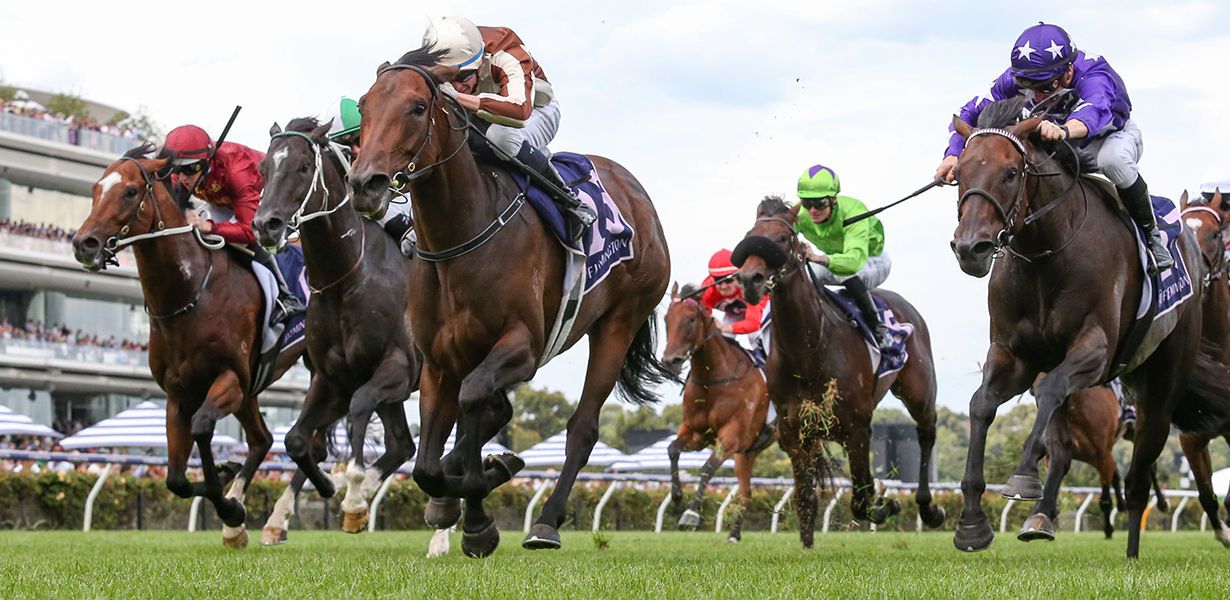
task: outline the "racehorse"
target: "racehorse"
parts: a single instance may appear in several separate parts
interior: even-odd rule
[[[1025,97],[992,103],[980,116],[978,129],[954,117],[954,129],[968,141],[957,167],[959,185],[958,224],[951,246],[963,272],[980,278],[990,273],[991,344],[983,369],[983,382],[971,399],[968,459],[962,487],[966,503],[953,542],[960,551],[979,551],[990,546],[995,537],[981,505],[985,485],[983,466],[987,430],[999,405],[1029,388],[1039,373],[1048,373],[1037,386],[1038,412],[1019,465],[1002,494],[1034,501],[1043,497],[1037,462],[1045,452],[1043,434],[1054,412],[1072,392],[1106,382],[1119,374],[1117,355],[1132,327],[1144,284],[1135,235],[1118,217],[1103,187],[1079,175],[1079,156],[1067,147],[1032,140],[1042,117],[1021,120]],[[1151,469],[1164,445],[1172,422],[1185,432],[1207,431],[1228,408],[1216,388],[1230,389],[1230,378],[1221,366],[1207,358],[1197,358],[1201,334],[1201,292],[1196,285],[1193,296],[1165,317],[1174,326],[1151,354],[1146,350],[1125,358],[1122,380],[1139,407],[1133,460],[1125,479],[1130,515],[1127,557],[1138,557],[1140,525],[1148,495]],[[1180,250],[1196,281],[1203,270],[1194,236],[1185,231],[1179,239]]]
[[[716,449],[702,468],[694,499],[679,521],[680,526],[697,527],[701,521],[699,513],[707,486],[715,471],[733,455],[735,459],[735,473],[738,479],[739,511],[727,541],[738,542],[741,538],[744,511],[751,499],[751,474],[756,457],[777,439],[777,433],[762,437],[770,405],[768,389],[764,376],[748,354],[733,341],[722,335],[718,323],[707,308],[690,296],[692,288],[686,285],[681,293],[677,283],[671,292],[672,303],[666,314],[667,340],[662,363],[678,374],[686,360],[691,362],[691,370],[683,391],[683,420],[676,438],[668,448],[671,464],[673,502],[678,505],[683,495],[678,466],[680,451],[695,451],[716,444]]]
[[[350,414],[349,446],[353,455],[345,473],[347,492],[342,504],[344,532],[361,533],[368,520],[368,502],[385,479],[414,455],[414,444],[402,404],[417,386],[421,362],[415,351],[406,313],[410,262],[401,255],[398,244],[375,223],[361,217],[349,202],[344,179],[347,159],[341,146],[328,144],[329,125],[307,118],[291,120],[284,132],[276,123],[271,130],[270,148],[259,168],[265,183],[263,199],[252,225],[260,243],[272,252],[282,248],[289,233],[299,231],[308,282],[314,293],[307,314],[307,353],[316,369],[299,417],[285,438],[287,452],[325,499],[335,495],[333,480],[316,465],[326,457],[310,452],[312,436],[333,435],[332,426],[340,418]],[[261,537],[263,545],[285,542],[287,520],[304,478],[296,478],[280,498]],[[378,413],[384,426],[386,453],[365,473],[364,442],[372,413]]]
[[[869,461],[872,415],[880,401],[890,389],[904,404],[917,425],[921,457],[918,488],[915,496],[923,522],[929,527],[941,527],[946,516],[942,507],[932,504],[929,488],[929,467],[936,434],[936,383],[928,329],[918,310],[897,294],[883,289],[872,290],[875,296],[886,302],[901,322],[913,324],[914,331],[906,340],[909,357],[901,370],[877,379],[862,332],[847,325],[844,312],[825,299],[806,268],[802,245],[794,231],[795,210],[777,198],[769,197],[760,203],[755,224],[736,248],[731,260],[741,268],[736,277],[747,303],[755,304],[772,290],[771,348],[765,369],[771,398],[780,414],[780,443],[791,459],[802,543],[809,549],[813,544],[817,499],[815,490],[817,455],[823,440],[839,441],[846,450],[853,487],[851,507],[855,517],[880,524],[900,510],[899,502],[876,497]]]
[[[74,256],[88,271],[102,271],[121,247],[132,244],[150,321],[149,351],[151,374],[167,395],[168,489],[180,497],[204,496],[212,502],[223,524],[224,545],[239,549],[247,545],[244,499],[250,480],[273,443],[251,387],[261,348],[262,293],[253,273],[228,250],[216,251],[207,248],[198,231],[186,222],[187,197],[179,204],[166,185],[169,171],[166,159],[147,159],[154,146],[147,144],[133,149],[106,169],[102,178],[93,186],[93,209],[73,239]],[[249,451],[241,470],[215,463],[210,444],[217,420],[233,413],[244,428]],[[278,356],[275,380],[301,357],[303,345],[296,344]],[[185,473],[194,442],[200,454],[203,482],[190,482]],[[223,488],[234,480],[224,497]]]
[[[438,529],[450,526],[461,517],[458,498],[466,498],[463,549],[470,557],[486,557],[498,547],[499,533],[481,500],[524,465],[514,454],[481,458],[479,449],[512,418],[508,388],[533,377],[543,360],[561,302],[566,252],[545,229],[536,212],[523,209],[524,199],[501,167],[478,161],[470,149],[470,114],[444,96],[439,86],[455,77],[456,70],[436,65],[443,53],[428,47],[407,53],[396,63],[379,66],[375,83],[360,101],[362,146],[348,180],[359,212],[379,215],[385,210],[395,176],[408,185],[416,224],[418,252],[411,282],[410,312],[416,343],[424,355],[420,406],[422,429],[414,479],[432,498],[426,513],[427,522]],[[607,158],[591,157],[597,174],[634,232],[634,257],[613,267],[608,276],[585,295],[563,349],[588,334],[590,356],[582,396],[568,426],[566,461],[555,489],[522,545],[527,548],[558,548],[567,499],[578,471],[585,465],[597,437],[601,406],[617,382],[625,397],[642,404],[658,400],[649,387],[669,378],[654,354],[655,309],[669,283],[669,255],[662,228],[647,193],[627,170]],[[442,460],[443,446],[455,422],[459,430],[456,448]]]
[[[1217,192],[1206,206],[1188,206],[1186,190],[1180,200],[1183,218],[1187,227],[1193,231],[1199,243],[1206,270],[1202,283],[1204,288],[1203,321],[1204,348],[1224,364],[1230,361],[1230,287],[1226,283],[1225,231],[1229,222],[1224,217],[1222,202],[1225,198]],[[1208,434],[1198,433],[1180,435],[1180,442],[1198,489],[1200,504],[1213,525],[1215,538],[1230,549],[1230,526],[1220,518],[1218,499],[1212,487],[1212,466],[1208,446],[1212,438],[1220,435],[1230,444],[1230,427],[1224,427]],[[1230,510],[1230,494],[1225,500]]]

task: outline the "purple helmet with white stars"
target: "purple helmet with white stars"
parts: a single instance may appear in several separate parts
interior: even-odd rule
[[[1039,22],[1039,24],[1026,29],[1016,41],[1011,52],[1012,76],[1030,80],[1043,81],[1055,78],[1063,74],[1076,58],[1077,50],[1066,32],[1059,26]]]

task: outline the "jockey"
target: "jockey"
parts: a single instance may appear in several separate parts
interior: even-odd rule
[[[768,347],[761,348],[760,339],[762,331],[763,319],[769,305],[769,294],[765,295],[757,305],[748,305],[738,285],[732,276],[739,271],[731,262],[732,251],[722,248],[712,256],[708,264],[709,275],[701,285],[706,289],[700,300],[701,304],[709,309],[722,311],[724,316],[720,328],[721,332],[729,338],[739,334],[746,335],[751,346],[767,354]]]
[[[1143,151],[1142,133],[1130,117],[1131,103],[1124,83],[1103,57],[1077,50],[1067,33],[1058,26],[1040,23],[1025,30],[1018,38],[1010,54],[1011,66],[993,82],[988,95],[975,97],[961,109],[959,117],[967,123],[976,125],[979,114],[989,103],[1024,94],[1034,106],[1060,93],[1070,93],[1069,97],[1047,110],[1048,114],[1062,122],[1042,121],[1038,131],[1043,140],[1079,140],[1079,146],[1097,157],[1098,169],[1118,188],[1120,197],[1132,218],[1146,234],[1153,264],[1148,269],[1151,274],[1173,266],[1173,259],[1161,240],[1146,183],[1140,175],[1137,163]],[[954,168],[966,141],[954,129],[944,158],[937,170],[936,177],[952,181]]]
[[[423,46],[446,51],[439,64],[459,69],[454,82],[441,86],[442,91],[488,124],[485,140],[500,150],[495,155],[511,157],[545,177],[557,190],[547,190],[566,218],[569,237],[578,244],[583,231],[596,219],[596,214],[573,194],[549,160],[550,153],[547,147],[558,131],[560,116],[559,104],[541,68],[512,30],[500,27],[477,27],[468,19],[453,16],[435,21],[424,34]]]
[[[229,243],[243,246],[254,253],[254,259],[274,273],[280,293],[269,320],[274,325],[302,313],[307,309],[289,288],[272,256],[256,243],[252,222],[259,206],[263,185],[258,166],[265,154],[239,144],[224,141],[217,149],[205,130],[193,125],[176,127],[167,136],[164,147],[171,155],[173,189],[179,194],[193,194],[210,205],[212,220],[203,219],[192,209],[184,211],[187,222],[206,234],[216,234]]]
[[[358,154],[360,125],[361,117],[356,100],[343,96],[326,110],[322,123],[332,123],[328,135],[331,141],[344,146],[350,153],[349,161]],[[414,253],[413,224],[410,202],[406,199],[390,201],[384,215],[376,221],[395,240],[400,241],[402,254],[409,257]]]
[[[844,228],[844,219],[867,212],[865,205],[857,199],[840,195],[840,180],[833,170],[817,164],[805,171],[799,179],[797,193],[801,201],[795,209],[797,213],[795,229],[825,254],[819,256],[809,247],[806,254],[813,274],[822,285],[843,285],[851,295],[868,326],[872,327],[876,343],[881,350],[888,349],[893,342],[886,325],[881,321],[869,290],[877,287],[885,281],[891,270],[891,260],[884,250],[885,235],[881,222],[874,215]]]

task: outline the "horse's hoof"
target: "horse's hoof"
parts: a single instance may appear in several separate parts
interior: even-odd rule
[[[1015,500],[1034,501],[1043,499],[1043,485],[1041,479],[1035,476],[1013,474],[1009,479],[1007,483],[1001,492],[1002,497]]]
[[[431,527],[437,529],[447,529],[455,525],[462,515],[461,502],[459,498],[430,498],[424,513],[425,522]]]
[[[689,508],[682,514],[678,522],[678,526],[681,528],[697,528],[701,523],[701,517],[699,513]]]
[[[493,519],[485,528],[475,533],[463,532],[462,545],[462,551],[468,558],[484,558],[489,556],[497,549],[500,539],[499,531]]]
[[[272,546],[284,544],[288,542],[288,537],[286,529],[276,528],[271,528],[267,527],[263,529],[260,542],[262,546]]]
[[[1034,514],[1028,518],[1017,535],[1018,540],[1027,542],[1037,540],[1042,540],[1053,541],[1055,537],[1053,524],[1050,518],[1043,514]]]
[[[954,537],[954,546],[959,550],[966,552],[979,552],[992,546],[995,536],[989,521],[984,516],[979,522],[969,525],[962,523],[958,523]]]
[[[1164,513],[1169,513],[1170,508],[1167,500],[1163,498],[1159,500],[1155,507],[1158,510]]]
[[[243,503],[233,499],[227,499],[236,506],[230,514],[223,514],[223,510],[218,510],[217,513],[225,526],[237,528],[243,526],[246,519],[246,510]]]
[[[429,543],[429,547],[426,558],[434,558],[447,555],[450,549],[449,530],[445,529],[438,529],[433,535]]]
[[[931,519],[924,519],[924,525],[928,528],[936,529],[937,528],[942,527],[946,519],[946,512],[943,507],[936,505],[930,505],[933,510]]]
[[[224,536],[223,543],[224,543],[224,547],[232,549],[244,549],[248,545],[249,539],[249,535],[246,528],[241,528],[236,536],[228,537]]]
[[[731,544],[738,544],[741,540],[741,536],[737,534],[732,534],[726,539],[726,543]]]
[[[360,512],[351,513],[344,511],[342,528],[344,532],[354,534],[363,532],[366,528],[369,521],[369,510],[365,508]]]
[[[899,513],[901,509],[900,502],[894,499],[886,499],[879,506],[871,510],[869,514],[870,520],[877,525],[883,525],[888,518]]]
[[[1104,535],[1106,540],[1110,540],[1113,539],[1113,528],[1107,528],[1105,529],[1104,530]]]
[[[491,482],[493,487],[500,485],[512,479],[525,465],[524,461],[514,453],[510,452],[506,452],[498,455],[492,455],[485,457],[483,464],[484,470],[491,469],[497,473],[495,480]]]
[[[1223,521],[1215,532],[1215,539],[1222,543],[1225,548],[1230,548],[1230,528]]]
[[[546,549],[559,549],[562,545],[558,531],[553,527],[549,525],[541,523],[535,523],[527,536],[522,543],[523,548],[531,550]]]

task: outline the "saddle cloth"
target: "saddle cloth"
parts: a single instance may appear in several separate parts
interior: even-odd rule
[[[274,274],[258,262],[250,261],[251,267],[262,291],[263,313],[261,327],[262,336],[261,357],[258,371],[252,378],[253,394],[264,390],[272,381],[273,372],[277,357],[284,350],[302,342],[305,337],[305,315],[299,315],[284,323],[272,326],[269,321],[279,290]],[[307,285],[302,250],[296,245],[287,245],[286,250],[274,256],[283,275],[294,294],[306,305],[310,296]]]
[[[857,307],[844,289],[837,291],[821,286],[829,300],[844,313],[847,320],[858,327],[868,348],[877,378],[881,378],[901,370],[908,359],[906,340],[914,331],[913,324],[899,322],[890,307],[882,300],[872,294],[880,320],[887,325],[890,336],[893,342],[890,348],[882,352],[878,348],[871,330]]]

